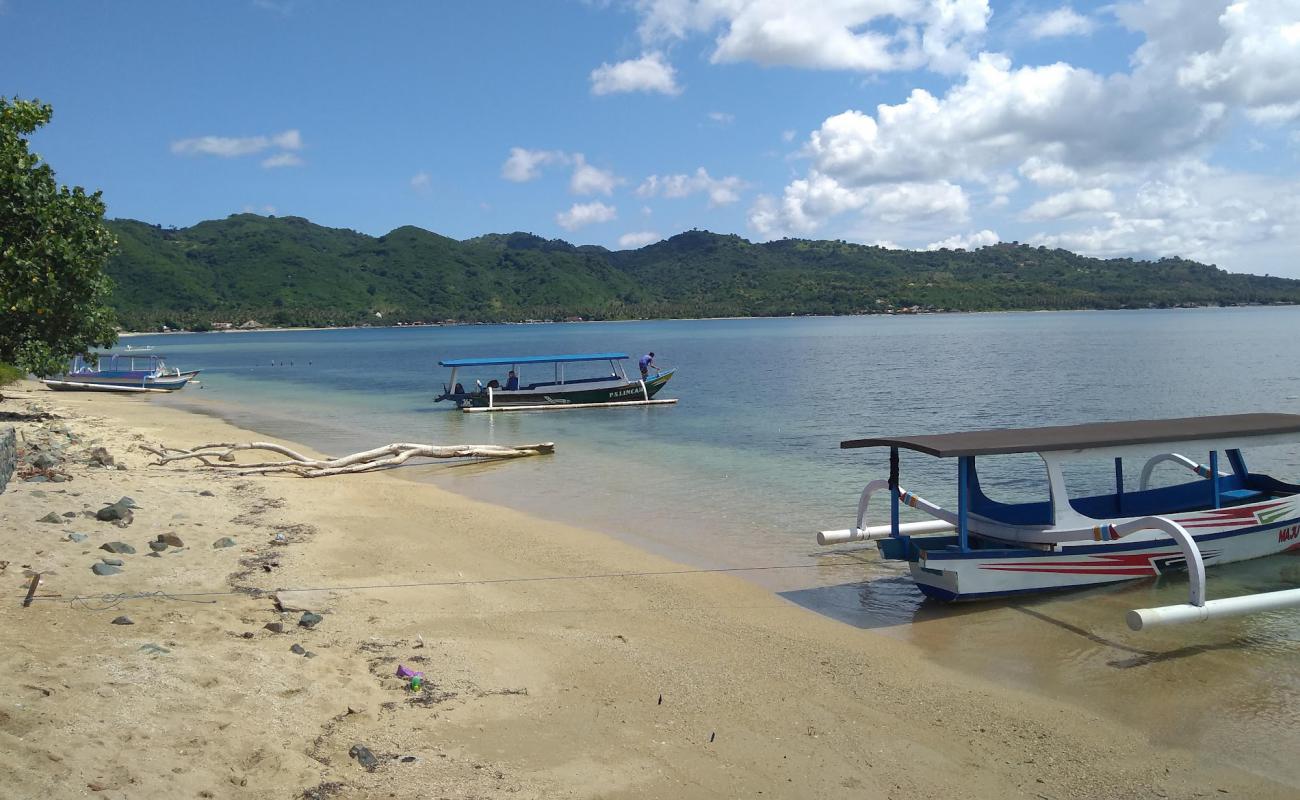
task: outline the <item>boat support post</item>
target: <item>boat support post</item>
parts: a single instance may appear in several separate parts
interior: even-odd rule
[[[1218,468],[1218,451],[1211,451],[1209,455],[1209,464],[1210,478],[1212,486],[1213,504],[1213,508],[1217,509],[1221,508],[1220,479]]]
[[[968,516],[970,501],[970,475],[973,458],[969,456],[963,456],[958,459],[959,480],[958,493],[958,531],[959,545],[962,552],[969,552],[968,535]]]
[[[1129,628],[1136,631],[1163,625],[1205,621],[1214,618],[1239,615],[1291,607],[1300,606],[1300,588],[1211,600],[1205,600],[1205,578],[1204,563],[1193,537],[1181,526],[1165,517],[1152,517],[1142,521],[1149,524],[1142,526],[1161,530],[1170,535],[1179,545],[1186,559],[1189,575],[1189,600],[1187,604],[1132,610],[1127,613],[1126,620]]]
[[[899,504],[899,455],[897,447],[891,447],[889,465],[889,488],[891,500],[890,509],[890,530],[892,537],[900,537]]]

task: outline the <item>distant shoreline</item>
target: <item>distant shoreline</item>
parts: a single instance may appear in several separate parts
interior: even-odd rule
[[[894,313],[850,314],[811,314],[697,317],[666,317],[627,319],[612,319],[430,323],[306,327],[302,326],[285,327],[269,326],[247,329],[237,328],[214,330],[123,331],[118,333],[119,338],[184,334],[243,334],[267,332],[289,332],[343,330],[429,328],[511,325],[544,325],[613,323],[797,319],[820,319],[943,316],[962,315],[1127,312],[1219,310],[1297,307],[1300,303],[1280,303],[1229,305],[1174,306],[1159,308],[1090,308],[1068,309],[1015,309],[968,311],[925,311]]]

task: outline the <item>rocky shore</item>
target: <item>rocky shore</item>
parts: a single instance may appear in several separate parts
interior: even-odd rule
[[[1078,708],[992,686],[931,664],[908,644],[831,622],[731,576],[693,572],[605,537],[468,500],[392,473],[309,479],[215,473],[186,463],[155,467],[140,446],[265,439],[213,419],[158,407],[144,397],[51,394],[30,385],[0,403],[0,428],[14,426],[19,467],[0,499],[0,576],[5,646],[0,651],[0,797],[9,798],[513,798],[596,797],[1092,798],[1295,797],[1294,791],[1196,753],[1167,749]]]

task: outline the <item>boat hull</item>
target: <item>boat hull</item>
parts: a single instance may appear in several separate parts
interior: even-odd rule
[[[668,370],[646,381],[643,392],[641,381],[621,381],[584,387],[581,383],[551,386],[539,389],[513,391],[493,390],[490,401],[492,407],[600,404],[613,404],[652,399],[671,379],[674,371]],[[489,406],[489,398],[486,392],[454,397],[460,407],[484,408]]]
[[[82,375],[71,374],[55,379],[45,379],[40,381],[51,389],[57,391],[100,391],[111,392],[156,391],[173,391],[183,388],[193,377],[187,374],[164,377]]]
[[[1155,577],[1172,572],[1185,571],[1186,565],[1181,549],[1170,537],[1152,530],[1109,542],[1067,543],[1045,550],[1009,546],[1005,549],[990,549],[988,541],[965,554],[944,544],[955,540],[952,536],[911,538],[913,558],[908,558],[913,580],[925,595],[948,601],[964,601],[1087,588],[1107,584]],[[1300,551],[1300,500],[1288,498],[1246,506],[1174,515],[1170,518],[1191,531],[1207,567],[1293,551]],[[891,547],[889,540],[879,542],[883,551]]]

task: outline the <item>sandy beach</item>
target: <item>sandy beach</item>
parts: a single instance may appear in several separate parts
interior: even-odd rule
[[[603,534],[540,520],[405,479],[422,469],[311,480],[214,472],[186,462],[157,466],[140,445],[268,440],[210,417],[156,406],[146,397],[55,394],[28,382],[0,405],[30,454],[36,444],[58,462],[34,482],[16,476],[0,498],[0,578],[5,588],[0,673],[0,798],[693,798],[697,797],[1028,798],[1295,797],[1296,790],[1215,761],[1211,742],[1200,752],[1170,749],[1089,711],[943,669],[905,642],[828,620],[730,574],[691,570]],[[95,519],[97,510],[126,496],[135,501],[129,524]],[[419,692],[394,675],[401,665],[424,673]],[[43,577],[30,608],[21,603],[35,573]],[[103,559],[122,562],[114,575],[91,571]],[[97,446],[113,458],[113,466],[88,463]]]

